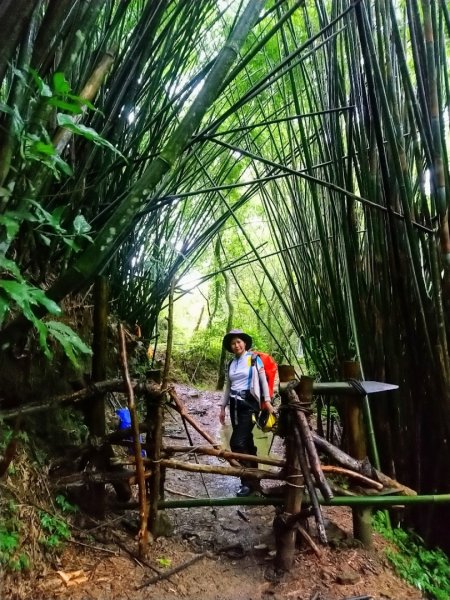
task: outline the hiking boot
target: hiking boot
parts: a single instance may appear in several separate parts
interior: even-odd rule
[[[251,488],[245,485],[241,485],[236,494],[237,497],[244,497],[249,496],[252,492]]]

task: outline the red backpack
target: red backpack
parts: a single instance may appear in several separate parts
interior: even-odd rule
[[[256,360],[256,356],[259,356],[264,366],[265,371],[269,389],[270,397],[273,398],[274,392],[274,388],[275,380],[278,368],[277,364],[273,357],[269,354],[258,351],[252,350],[252,366]]]

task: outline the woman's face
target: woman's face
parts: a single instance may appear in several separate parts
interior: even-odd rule
[[[230,346],[231,350],[236,356],[240,356],[244,353],[246,349],[245,346],[245,342],[241,339],[237,337],[235,337],[231,339]]]

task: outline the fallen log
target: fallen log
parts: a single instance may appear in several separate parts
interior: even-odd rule
[[[52,398],[45,402],[35,402],[27,404],[18,408],[2,410],[0,412],[0,419],[7,420],[11,419],[19,415],[23,416],[51,410],[58,406],[78,403],[108,392],[117,392],[126,393],[127,389],[125,382],[121,379],[114,379],[105,381],[97,382],[91,384],[87,387],[67,395],[63,395]],[[154,387],[151,383],[139,382],[133,379],[130,384],[136,393],[142,393]]]
[[[52,482],[52,487],[72,487],[81,483],[83,484],[98,483],[112,483],[127,480],[132,485],[137,484],[137,476],[131,471],[122,470],[124,471],[99,471],[91,472],[85,471],[61,477]],[[144,471],[144,477],[147,478],[151,475],[150,471]]]

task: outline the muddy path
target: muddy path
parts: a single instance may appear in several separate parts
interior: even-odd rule
[[[319,558],[307,544],[298,549],[293,570],[280,580],[274,580],[273,562],[275,551],[272,524],[275,512],[273,507],[234,507],[175,509],[166,512],[170,522],[170,536],[158,538],[150,547],[145,565],[131,554],[137,554],[137,540],[126,524],[136,522],[136,512],[121,517],[113,513],[108,515],[106,527],[88,528],[83,542],[75,541],[69,544],[60,561],[39,574],[33,582],[19,577],[7,583],[1,598],[21,600],[63,598],[70,600],[104,599],[148,599],[259,600],[263,599],[334,600],[366,596],[379,600],[418,600],[423,598],[419,591],[402,582],[392,571],[382,553],[387,543],[375,534],[375,549],[369,552],[356,545],[351,535],[351,511],[346,508],[328,508],[324,511],[327,521],[330,546],[321,548]],[[201,497],[234,496],[240,482],[237,478],[170,470],[165,483],[166,499]],[[221,427],[218,421],[220,393],[199,391],[183,386],[177,386],[178,394],[196,420],[216,439],[224,441],[229,435],[229,426]],[[189,441],[179,415],[171,413],[166,416],[164,444],[186,446]],[[198,556],[203,555],[195,563],[167,579],[154,583],[146,583],[157,571],[164,572]],[[266,454],[271,443],[271,437],[261,433],[257,443],[262,454]],[[217,465],[218,458],[188,455],[182,459]],[[277,437],[271,448],[272,456],[282,456],[282,442]],[[189,428],[193,444],[205,444],[198,433]],[[314,526],[311,522],[311,533],[314,537]]]

